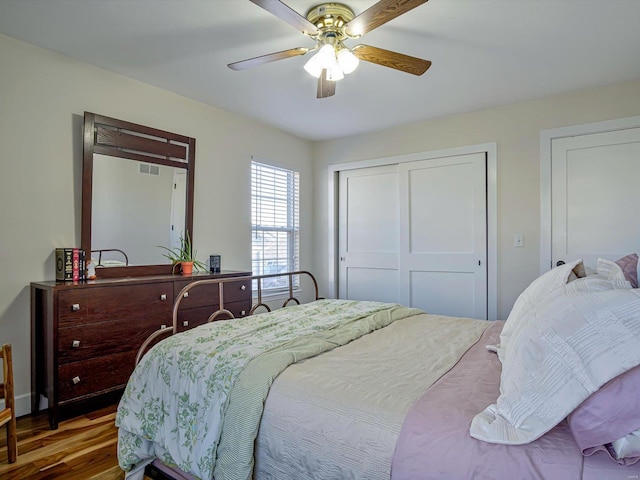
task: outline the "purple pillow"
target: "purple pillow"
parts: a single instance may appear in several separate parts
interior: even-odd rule
[[[640,429],[640,366],[636,366],[610,381],[590,396],[568,416],[568,424],[577,444],[584,454],[588,455],[604,446]]]
[[[635,253],[626,256],[615,261],[616,264],[620,266],[623,271],[625,277],[627,281],[631,283],[632,288],[638,288],[637,266],[638,264],[638,255]]]

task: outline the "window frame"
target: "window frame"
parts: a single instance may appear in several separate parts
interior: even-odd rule
[[[300,172],[291,168],[284,167],[252,158],[251,163],[251,200],[252,274],[257,275],[273,273],[281,273],[280,268],[283,259],[286,260],[286,272],[299,271],[300,259]],[[284,233],[286,240],[286,257],[282,257],[277,253],[275,257],[265,257],[265,234],[270,232],[277,236]],[[288,290],[288,277],[282,277],[271,282],[266,279],[262,281],[262,290],[265,295],[278,295]],[[270,209],[274,215],[274,221],[270,224],[264,220],[260,221],[262,211]],[[286,212],[286,226],[278,225],[277,216]],[[273,272],[267,271],[265,262],[272,260],[277,271]],[[296,275],[293,279],[293,288],[299,290],[299,280]],[[283,193],[286,189],[286,207],[282,208]],[[256,249],[256,240],[260,236],[262,245]],[[279,239],[276,238],[274,251],[278,252],[278,245]],[[256,251],[263,252],[259,258],[254,255]],[[279,179],[282,175],[286,175],[286,182]],[[268,193],[263,193],[266,185]],[[268,178],[273,176],[273,182]],[[279,221],[283,221],[281,215]],[[254,291],[256,286],[254,281]]]

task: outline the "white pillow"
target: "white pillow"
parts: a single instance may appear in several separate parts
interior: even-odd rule
[[[594,292],[606,290],[623,289],[631,289],[631,283],[625,280],[621,282],[617,280],[609,280],[606,276],[598,274],[594,274],[568,283],[556,291],[550,293],[549,296],[562,294],[567,295],[574,295],[583,292]]]
[[[612,261],[600,258],[597,259],[596,274],[604,277],[618,288],[631,288],[631,283],[626,278],[623,269],[616,263]]]
[[[582,260],[580,259],[554,268],[543,274],[534,280],[520,295],[517,299],[507,319],[500,336],[500,344],[496,350],[499,360],[503,362],[506,349],[508,348],[509,340],[512,335],[521,325],[524,315],[534,307],[538,301],[560,287],[567,284],[568,279],[576,267],[582,264]]]
[[[612,447],[616,454],[616,458],[620,460],[620,459],[640,457],[640,430],[637,430],[613,442],[612,443]]]
[[[538,301],[549,295],[557,295],[569,292],[609,290],[610,289],[631,289],[631,284],[627,280],[621,267],[614,262],[600,258],[597,261],[597,269],[595,273],[589,275],[581,259],[556,267],[540,276],[529,285],[517,299],[500,336],[500,344],[496,346],[490,345],[485,348],[496,353],[502,363],[506,348],[508,347],[509,339],[521,324],[523,315]]]
[[[493,443],[510,444],[525,444],[537,439],[556,425],[592,393],[613,378],[640,364],[640,289],[614,289],[592,292],[569,292],[545,297],[523,315],[520,328],[513,332],[504,358],[499,397],[495,405],[491,405],[473,419],[470,430],[471,437]]]

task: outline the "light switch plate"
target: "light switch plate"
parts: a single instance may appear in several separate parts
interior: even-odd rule
[[[519,234],[514,234],[514,247],[523,247],[524,245],[523,234],[521,234],[517,233]]]

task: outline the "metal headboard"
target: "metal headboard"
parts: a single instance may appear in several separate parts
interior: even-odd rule
[[[96,266],[96,267],[100,267],[102,266],[101,261],[102,263],[102,254],[106,252],[118,252],[122,254],[125,260],[125,265],[127,266],[129,265],[128,261],[128,257],[125,252],[119,249],[118,249],[112,248],[114,249],[105,249],[91,250],[91,254],[96,253],[98,253],[98,262]]]
[[[288,297],[284,302],[282,306],[284,308],[292,301],[300,305],[300,301],[294,295],[294,290],[293,277],[301,275],[308,276],[312,281],[314,288],[314,300],[320,300],[317,281],[313,275],[307,271],[291,272],[261,275],[254,276],[230,277],[215,279],[205,279],[192,282],[186,285],[179,293],[175,299],[173,309],[172,322],[172,326],[155,331],[144,341],[137,354],[135,362],[137,365],[144,354],[154,340],[164,335],[172,335],[178,332],[178,313],[181,301],[191,289],[203,285],[218,284],[219,299],[218,308],[209,317],[207,322],[212,322],[222,315],[226,315],[228,320],[235,318],[232,312],[226,309],[224,303],[224,290],[225,284],[232,282],[245,281],[249,279],[257,281],[257,301],[249,311],[249,315],[254,314],[257,309],[263,307],[270,313],[271,309],[263,300],[262,295],[263,291],[262,280],[277,277],[287,277],[288,283]]]

